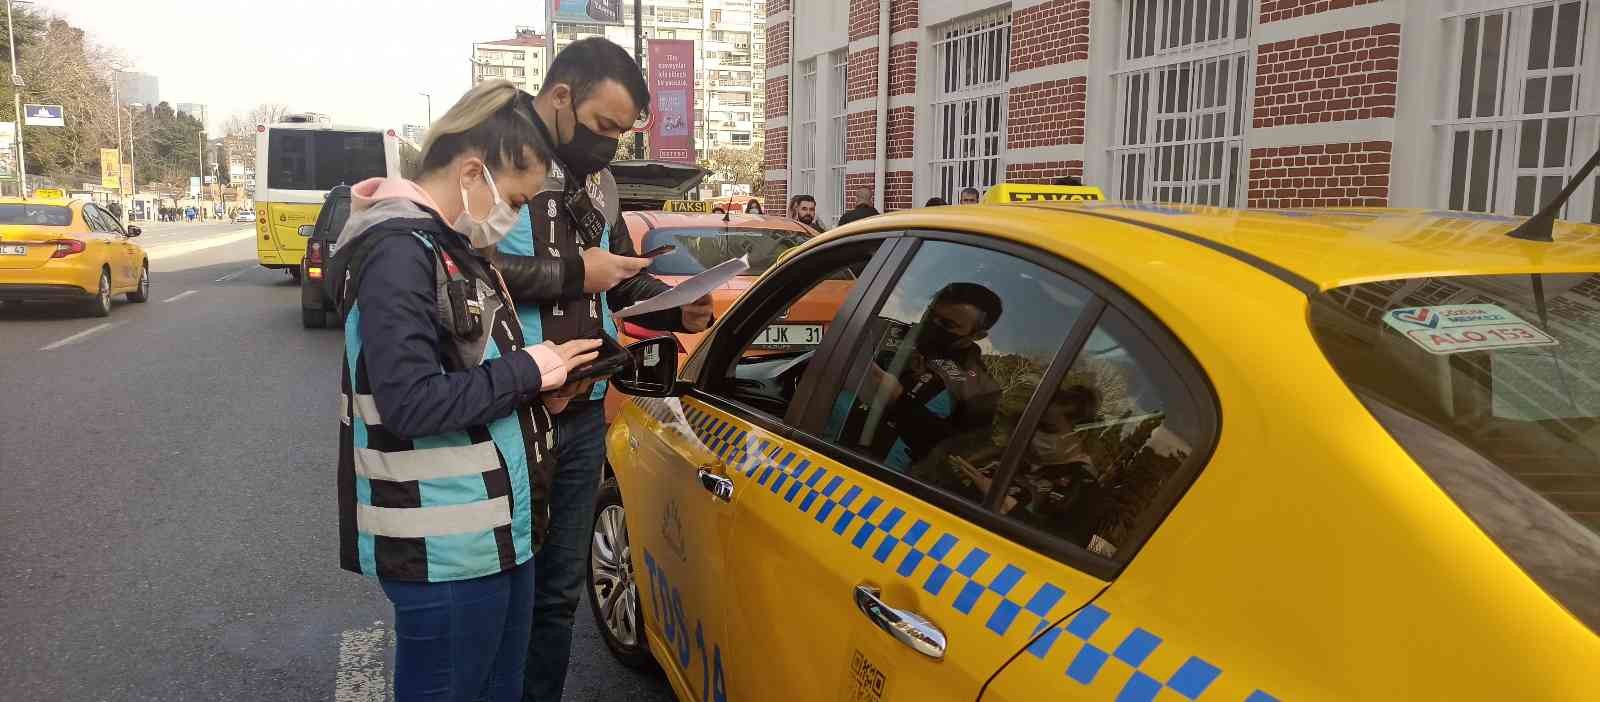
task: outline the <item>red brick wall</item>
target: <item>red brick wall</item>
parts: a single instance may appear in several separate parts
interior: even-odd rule
[[[885,174],[885,190],[884,199],[885,211],[901,209],[909,209],[913,207],[913,171],[894,171]]]
[[[1030,163],[1007,163],[1005,180],[1009,182],[1046,183],[1057,177],[1068,176],[1083,176],[1083,161],[1050,161]]]
[[[790,22],[785,21],[766,25],[766,40],[767,68],[788,64],[789,58]]]
[[[875,191],[875,178],[873,173],[864,173],[850,174],[845,175],[845,198],[846,202],[842,204],[842,210],[840,214],[854,207],[855,191],[859,188],[865,188],[871,191]]]
[[[852,41],[865,37],[877,35],[878,31],[878,2],[874,0],[850,0],[849,11],[848,38]]]
[[[890,34],[906,29],[918,28],[919,24],[919,17],[920,13],[919,0],[890,0]]]
[[[890,46],[888,71],[889,89],[889,96],[913,94],[916,90],[916,79],[917,44],[912,42]]]
[[[846,70],[847,102],[878,96],[877,71],[878,49],[871,48],[849,54]]]
[[[1307,124],[1394,116],[1400,45],[1400,24],[1388,24],[1351,29],[1261,45],[1258,50],[1253,126],[1258,128],[1295,124]]]
[[[1088,59],[1090,0],[1051,0],[1039,5],[1012,13],[1010,69],[1012,72]]]
[[[789,78],[785,76],[769,78],[765,81],[765,118],[769,120],[788,116],[789,110]]]
[[[764,148],[764,169],[769,170],[785,170],[788,166],[787,155],[787,129],[782,127],[765,129]]]
[[[907,106],[887,110],[887,158],[893,159],[902,158],[913,158],[915,146],[915,111],[913,107]]]
[[[1266,23],[1360,5],[1383,1],[1381,0],[1262,0],[1260,10],[1260,23]]]
[[[870,109],[846,115],[846,161],[871,160],[875,159],[877,119],[876,112]]]
[[[790,0],[768,0],[767,5],[767,16],[771,17],[790,9]]]
[[[1392,143],[1387,141],[1259,148],[1251,148],[1247,196],[1250,207],[1387,206]]]
[[[1012,149],[1084,143],[1086,92],[1086,78],[1078,77],[1039,83],[1012,88],[1009,94],[1009,113],[1007,117],[1007,147]]]
[[[787,216],[787,182],[783,180],[766,180],[762,189],[763,208],[768,215]]]

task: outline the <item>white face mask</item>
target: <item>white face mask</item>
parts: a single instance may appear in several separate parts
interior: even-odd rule
[[[516,222],[519,213],[502,199],[486,165],[483,169],[485,179],[491,189],[492,201],[491,210],[483,220],[477,220],[471,215],[467,191],[464,185],[460,188],[463,210],[452,225],[455,230],[468,238],[472,246],[479,249],[491,247],[503,239]]]

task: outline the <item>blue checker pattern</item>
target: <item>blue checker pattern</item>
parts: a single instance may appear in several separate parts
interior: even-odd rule
[[[1043,661],[1061,641],[1076,646],[1064,671],[1066,678],[1086,686],[1111,669],[1131,670],[1116,699],[1120,702],[1152,702],[1163,689],[1189,700],[1199,700],[1224,672],[1220,667],[1198,656],[1191,656],[1164,680],[1141,668],[1164,642],[1158,634],[1137,626],[1108,651],[1090,641],[1113,615],[1095,604],[1085,605],[1062,626],[1052,626],[1051,613],[1067,593],[1048,581],[1031,589],[1017,589],[1028,573],[1012,563],[997,563],[991,578],[978,578],[994,557],[976,544],[962,545],[959,537],[943,532],[933,539],[934,524],[908,516],[907,512],[799,455],[697,407],[688,407],[685,414],[691,430],[721,461],[812,519],[909,580],[928,562],[932,563],[920,585],[927,594],[941,599],[947,591],[956,592],[949,605],[960,615],[982,617],[986,628],[1003,638],[1022,620],[1034,637],[1026,651]],[[662,400],[635,399],[649,415],[666,424],[676,420]],[[1276,697],[1256,689],[1243,702],[1278,702]],[[992,607],[978,605],[994,600]]]

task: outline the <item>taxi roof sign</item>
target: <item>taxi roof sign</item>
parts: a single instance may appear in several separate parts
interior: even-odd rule
[[[662,210],[666,212],[687,213],[711,213],[713,209],[713,204],[711,201],[699,200],[667,200],[663,202]]]
[[[988,204],[1046,201],[1100,201],[1106,199],[1101,188],[1090,186],[1074,186],[1020,183],[1000,183],[990,188],[985,194],[981,202]]]

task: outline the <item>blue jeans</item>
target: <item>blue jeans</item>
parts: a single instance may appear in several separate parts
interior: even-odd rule
[[[397,637],[395,681],[396,702],[513,702],[521,699],[523,671],[530,632],[535,566],[531,559],[506,572],[474,579],[445,582],[412,582],[380,578],[381,585],[394,606]]]
[[[594,509],[605,453],[605,409],[602,401],[577,402],[555,417],[555,463],[549,496],[550,516],[545,540],[535,557],[536,570],[532,633],[527,649],[523,700],[530,702],[560,702],[571,654],[574,617],[586,579],[586,559],[589,553]]]

